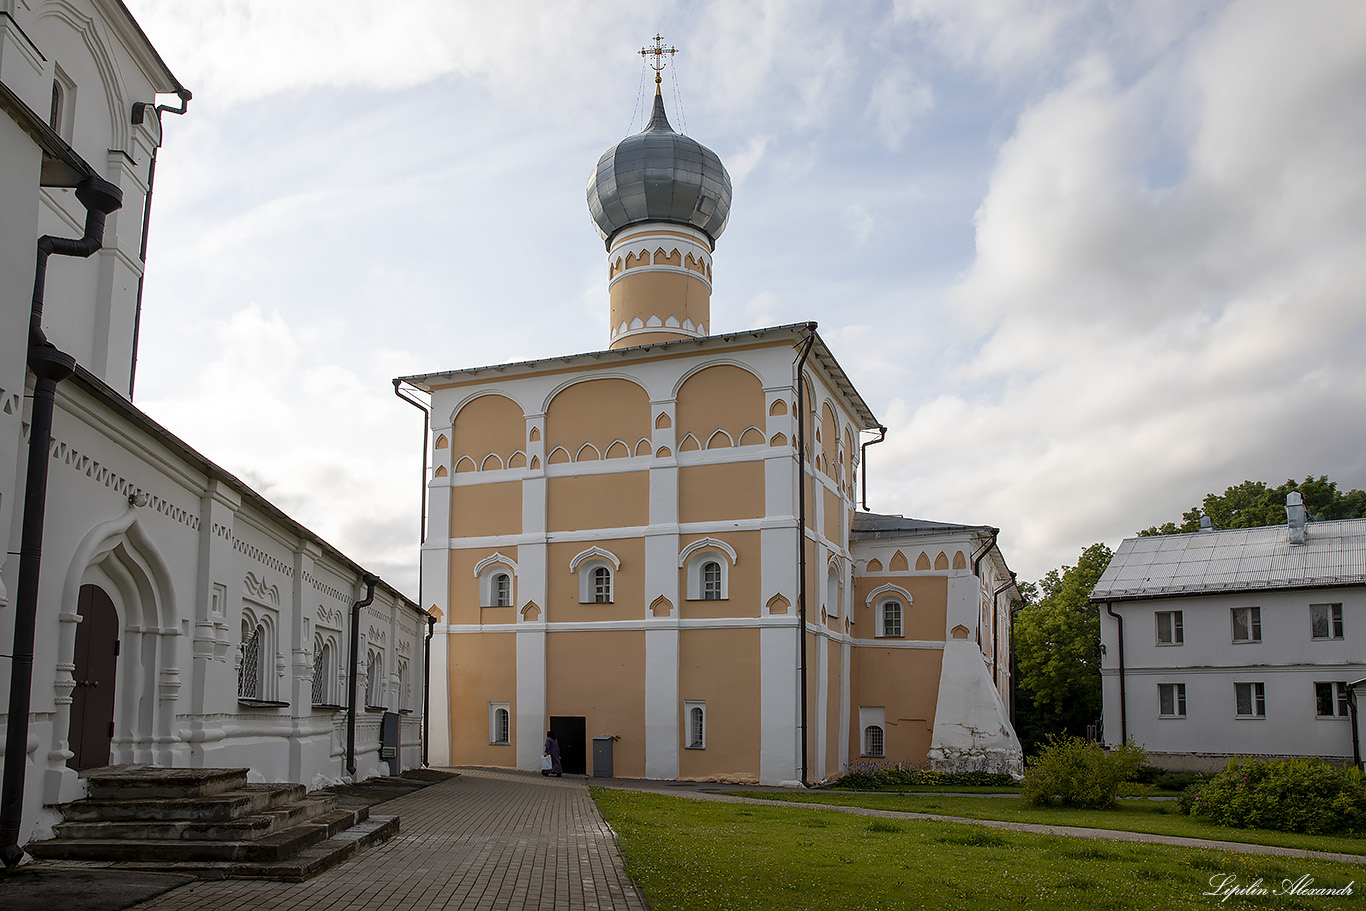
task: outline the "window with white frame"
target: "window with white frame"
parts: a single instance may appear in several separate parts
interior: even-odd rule
[[[479,603],[481,607],[506,607],[515,605],[515,564],[508,558],[496,553],[476,564],[475,571],[479,586]]]
[[[314,654],[314,668],[312,682],[312,706],[317,707],[333,707],[337,705],[334,693],[335,685],[335,649],[330,639],[324,639],[322,635],[316,635],[315,639]]]
[[[1321,718],[1332,717],[1347,717],[1350,711],[1349,688],[1345,682],[1315,682],[1316,715]]]
[[[722,600],[722,581],[723,575],[721,565],[718,561],[710,560],[701,565],[702,600]]]
[[[686,737],[685,744],[687,749],[705,749],[706,743],[706,706],[705,701],[684,701],[684,717],[686,728]]]
[[[592,571],[592,603],[612,603],[612,579],[610,569],[604,566],[597,566]]]
[[[880,758],[885,756],[885,742],[883,726],[878,725],[870,725],[864,728],[863,747],[863,756]]]
[[[1235,683],[1236,716],[1242,718],[1266,718],[1265,686],[1263,682],[1250,682],[1248,683]]]
[[[367,664],[365,690],[365,707],[370,708],[382,708],[382,683],[383,663],[382,656],[376,649],[367,649]]]
[[[839,575],[836,567],[832,564],[828,567],[827,576],[826,608],[830,617],[839,617]]]
[[[1158,684],[1159,706],[1159,717],[1186,717],[1186,688],[1184,683],[1165,683]]]
[[[1260,607],[1253,607],[1231,608],[1233,639],[1234,643],[1257,643],[1261,641]]]
[[[570,563],[570,570],[579,576],[579,602],[586,604],[603,604],[612,603],[616,600],[615,583],[615,575],[620,566],[620,562],[613,554],[600,548],[594,547],[577,555]]]
[[[398,666],[398,712],[411,712],[411,683],[409,661],[400,658]]]
[[[276,697],[276,677],[274,673],[274,627],[268,614],[263,613],[259,618],[249,610],[244,610],[241,626],[241,634],[238,694],[240,700],[252,702],[272,702]]]
[[[1183,612],[1179,610],[1174,611],[1159,611],[1155,613],[1156,623],[1156,641],[1158,646],[1179,645],[1184,643]]]
[[[685,569],[685,596],[687,600],[727,600],[729,596],[728,587],[729,568],[736,562],[735,552],[729,545],[719,539],[706,538],[693,542],[681,550],[679,566]]]
[[[881,602],[879,606],[879,627],[883,638],[899,638],[903,636],[903,606],[900,600],[894,598],[890,598]]]
[[[510,745],[510,704],[505,703],[489,703],[489,741],[491,745]]]
[[[1344,629],[1342,603],[1332,604],[1310,604],[1312,639],[1344,639]]]
[[[861,706],[859,710],[859,727],[861,734],[861,756],[872,758],[882,758],[886,756],[885,729],[885,707],[877,706]]]

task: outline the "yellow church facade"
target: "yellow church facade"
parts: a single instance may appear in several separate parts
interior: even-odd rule
[[[609,282],[609,348],[579,355],[406,377],[401,381],[430,394],[432,431],[429,530],[422,554],[423,604],[439,618],[432,645],[431,762],[538,770],[547,729],[557,732],[567,772],[609,772],[617,777],[787,783],[834,778],[859,759],[954,768],[1015,769],[1021,755],[1000,694],[1009,692],[1008,625],[1013,582],[990,527],[937,524],[857,511],[860,449],[881,426],[811,323],[717,335],[711,327],[712,253],[729,213],[731,182],[715,153],[670,128],[658,94],[650,125],[605,152],[589,184],[589,207],[606,245]]]

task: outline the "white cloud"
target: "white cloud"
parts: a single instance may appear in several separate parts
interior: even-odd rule
[[[279,315],[250,304],[215,325],[211,354],[192,381],[172,395],[138,402],[145,411],[321,537],[411,595],[416,595],[421,425],[418,414],[393,396],[387,379],[412,360],[410,353],[380,352],[350,367],[316,357],[319,350],[328,351],[330,330],[300,330]]]
[[[1357,89],[1366,83],[1366,15],[1311,15],[1277,4],[1240,4],[1134,81],[1122,84],[1098,54],[1081,60],[1064,85],[1028,109],[1003,147],[977,219],[978,258],[946,302],[988,335],[976,358],[963,365],[948,389],[922,403],[897,401],[893,415],[909,425],[872,454],[876,473],[895,474],[899,499],[911,511],[1003,525],[1013,561],[1030,568],[1070,559],[1092,540],[1116,541],[1140,527],[1174,518],[1204,494],[1248,478],[1272,481],[1322,472],[1359,486],[1366,462],[1342,423],[1366,409],[1366,369],[1359,355],[1366,333],[1359,292],[1366,277],[1366,175],[1346,163],[1366,148],[1366,123]],[[1193,103],[1188,131],[1164,138],[1175,148],[1150,141],[1166,111]],[[1146,171],[1156,154],[1182,158],[1182,175],[1168,187],[1151,188]]]
[[[885,145],[892,150],[899,149],[904,138],[918,119],[934,106],[934,96],[930,86],[916,79],[907,66],[897,65],[884,70],[874,82],[869,102],[869,112],[876,125]]]

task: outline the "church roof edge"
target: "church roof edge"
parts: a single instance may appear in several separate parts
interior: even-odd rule
[[[691,347],[700,349],[723,348],[741,339],[779,339],[785,336],[791,338],[795,345],[812,323],[801,322],[772,327],[742,330],[694,339],[680,339],[614,350],[610,349],[500,364],[465,368],[399,377],[397,381],[427,392],[447,383],[471,379],[488,372],[503,374],[533,373],[551,366],[571,367],[594,361],[629,361],[656,350],[673,352]],[[825,373],[836,390],[846,399],[863,430],[875,430],[881,425],[827,346],[817,333],[811,358]]]

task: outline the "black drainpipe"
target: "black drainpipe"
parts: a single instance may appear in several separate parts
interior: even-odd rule
[[[1008,630],[1008,640],[1010,660],[1011,683],[1009,695],[1009,718],[1013,727],[1016,723],[1016,713],[1018,670],[1018,663],[1014,646],[1014,626],[1016,614],[1027,605],[1021,601],[1013,604],[1009,612],[1010,624]]]
[[[422,446],[421,505],[418,592],[418,607],[426,612],[423,595],[421,562],[422,558],[421,545],[425,544],[427,513],[427,483],[430,410],[419,402],[402,394],[400,387],[403,380],[395,379],[392,383],[397,397],[422,411],[424,416],[424,437]],[[435,618],[427,614],[428,630],[425,640],[424,661],[424,682],[422,736],[422,763],[425,768],[428,764],[428,745],[430,729],[429,708],[431,641],[434,629]]]
[[[805,403],[803,369],[816,337],[817,322],[809,322],[806,327],[809,333],[796,364],[798,436],[798,469],[799,491],[797,538],[799,579],[798,584],[800,708],[801,736],[801,782],[804,787],[808,787],[808,743],[806,615],[806,511],[805,507],[806,483],[806,462],[805,443],[806,407]]]
[[[140,328],[140,320],[147,255],[149,229],[157,156],[162,138],[159,134],[158,145],[153,148],[148,173],[147,191],[145,198],[139,258],[142,265],[142,274],[138,278],[128,394],[131,401],[133,395]],[[160,126],[160,115],[164,112],[180,115],[185,114],[192,92],[182,88],[176,92],[181,101],[179,109],[165,105],[155,106],[155,112]],[[148,102],[136,102],[132,108],[131,124],[138,125],[144,122],[146,108],[153,106]]]
[[[1359,740],[1359,731],[1358,708],[1356,688],[1361,684],[1366,683],[1366,679],[1363,679],[1347,683],[1349,712],[1351,725],[1351,732],[1353,748],[1353,763],[1358,769],[1362,769],[1362,759]]]
[[[1124,635],[1123,618],[1114,612],[1110,602],[1105,602],[1105,608],[1107,613],[1117,621],[1117,629],[1118,635],[1117,642],[1118,658],[1120,703],[1121,744],[1128,742],[1127,729],[1126,686],[1124,652]]]
[[[42,329],[47,262],[50,255],[88,257],[102,247],[106,215],[122,207],[122,190],[105,180],[94,176],[84,179],[76,189],[76,197],[87,210],[84,236],[78,239],[43,236],[38,241],[28,345],[27,364],[36,376],[31,417],[20,553],[3,782],[0,788],[0,858],[9,869],[24,859],[24,852],[18,843],[21,828],[31,697],[33,654],[51,442],[51,431],[57,384],[74,373],[75,359],[49,343]]]
[[[865,512],[869,511],[867,503],[867,475],[868,474],[866,449],[871,445],[875,445],[884,441],[888,429],[880,424],[877,428],[881,436],[876,440],[870,440],[863,443],[861,447],[861,453],[860,466],[862,470],[862,505]]]
[[[430,683],[431,677],[430,670],[431,644],[436,618],[428,613],[427,620],[428,629],[425,639],[424,668],[423,722],[422,763],[424,768],[429,766],[429,737]]]
[[[363,577],[366,588],[366,596],[353,604],[351,614],[351,627],[347,732],[347,769],[353,780],[356,772],[355,757],[355,731],[356,717],[358,645],[359,633],[360,610],[373,602],[375,586],[379,581],[378,577],[367,572]]]

